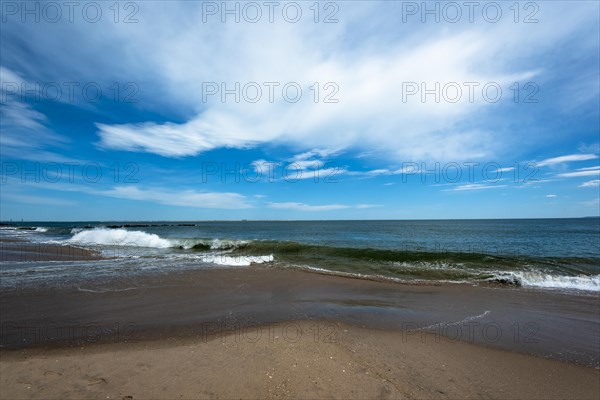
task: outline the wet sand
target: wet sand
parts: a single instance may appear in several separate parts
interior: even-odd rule
[[[312,321],[296,321],[246,329],[208,337],[168,338],[158,341],[103,344],[69,348],[33,349],[0,352],[0,382],[3,399],[42,398],[138,399],[153,398],[318,398],[363,399],[367,398],[424,399],[597,399],[600,394],[599,388],[600,370],[458,342],[437,341],[431,336],[424,340],[417,336],[403,337],[400,333]]]
[[[104,258],[100,254],[91,250],[65,245],[52,245],[41,243],[35,243],[14,238],[5,238],[0,238],[0,262],[33,262],[56,261],[73,261],[96,260]]]
[[[463,285],[415,286],[323,275],[296,270],[261,267],[192,270],[107,279],[78,280],[64,283],[59,287],[19,287],[0,291],[0,307],[1,319],[0,344],[5,348],[107,342],[132,339],[149,340],[171,336],[184,337],[243,327],[297,320],[324,320],[383,330],[407,331],[415,335],[433,333],[446,340],[456,340],[578,363],[600,368],[600,302],[597,296],[589,296],[504,288],[474,287]]]
[[[473,287],[465,285],[416,286],[356,279],[281,268],[252,266],[241,268],[214,268],[88,279],[83,275],[58,285],[18,286],[0,290],[0,398],[11,398],[393,398],[598,398],[600,384],[600,303],[597,295],[579,295],[501,287]],[[75,268],[86,268],[86,263],[75,264]]]

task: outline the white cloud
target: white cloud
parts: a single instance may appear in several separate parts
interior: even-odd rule
[[[351,208],[351,206],[339,204],[319,205],[309,205],[304,203],[294,202],[272,202],[267,204],[269,207],[277,209],[285,209],[303,211],[327,211],[334,210]]]
[[[313,170],[318,169],[323,166],[324,162],[321,160],[302,160],[300,161],[292,161],[291,163],[291,167],[292,165],[294,169],[303,170]]]
[[[47,117],[42,113],[36,110],[24,101],[24,96],[20,95],[21,85],[27,82],[14,72],[0,65],[0,142],[3,156],[11,156],[16,158],[41,160],[49,158],[55,160],[60,158],[54,154],[40,150],[46,145],[62,145],[67,142],[66,138],[53,132],[46,127]],[[28,90],[39,90],[29,84]],[[17,91],[12,90],[14,85],[17,85]]]
[[[311,170],[295,170],[292,163],[285,178],[289,181],[301,180],[306,179],[313,179],[316,181],[320,181],[335,182],[339,179],[339,175],[347,173],[347,170],[337,167],[328,168]]]
[[[544,7],[544,20],[533,29],[529,24],[513,24],[510,18],[503,18],[502,23],[448,24],[418,24],[418,30],[411,25],[397,24],[399,2],[355,2],[343,9],[343,17],[338,24],[314,24],[311,18],[303,18],[302,23],[221,23],[216,15],[212,23],[203,23],[201,2],[147,2],[137,24],[115,24],[104,18],[90,30],[90,24],[54,24],[50,35],[45,24],[19,24],[19,42],[28,43],[27,50],[49,63],[38,71],[45,81],[138,81],[144,108],[162,116],[177,115],[165,123],[163,118],[128,124],[97,123],[100,147],[153,153],[168,157],[186,157],[217,148],[244,148],[267,144],[292,146],[300,152],[322,147],[345,148],[395,160],[475,160],[507,153],[520,138],[509,139],[495,123],[491,129],[483,124],[488,111],[495,106],[479,98],[472,103],[465,98],[456,103],[426,101],[402,101],[401,91],[405,82],[424,82],[430,87],[437,82],[496,82],[506,88],[516,81],[548,78],[534,66],[546,64],[535,57],[545,55],[559,42],[567,43],[582,55],[598,48],[595,39],[580,40],[585,27],[596,22],[596,6],[560,4]],[[218,95],[203,100],[205,82],[227,83],[230,87],[236,82],[298,82],[303,88],[302,100],[294,104],[283,101],[279,95],[274,102],[222,102]],[[314,102],[308,87],[320,82],[320,100],[329,92],[322,85],[333,81],[339,86],[338,103]],[[72,55],[71,59],[54,57],[59,50]],[[587,96],[594,96],[586,80],[582,80],[587,88]],[[36,65],[28,68],[35,73]]]
[[[592,166],[590,167],[578,168],[577,171],[589,171],[600,170],[600,166]]]
[[[382,205],[378,204],[359,204],[355,207],[359,209],[377,208],[382,207]]]
[[[463,185],[460,185],[455,187],[455,188],[443,190],[444,191],[461,191],[482,190],[489,189],[502,188],[508,186],[506,185],[502,185],[482,184],[467,184]]]
[[[67,200],[50,198],[47,196],[39,196],[24,194],[10,193],[6,193],[4,190],[2,196],[2,201],[12,201],[21,203],[34,204],[46,205],[57,206],[76,206],[79,204],[75,201]]]
[[[329,211],[334,210],[354,208],[359,209],[365,209],[383,207],[379,204],[362,204],[352,205],[336,204],[314,205],[310,205],[305,203],[295,202],[271,202],[267,203],[268,207],[279,209],[285,209],[301,211]]]
[[[544,197],[549,198],[557,198],[558,196],[554,194],[548,194]]]
[[[518,187],[523,187],[534,186],[539,184],[551,182],[555,182],[557,180],[553,179],[532,179],[522,182],[522,185],[524,186],[520,186]]]
[[[406,37],[406,41],[383,41],[390,32],[374,30],[358,39],[351,33],[368,18],[357,12],[348,14],[346,20],[324,29],[318,24],[221,24],[215,27],[188,22],[202,19],[195,9],[188,9],[177,29],[169,31],[151,24],[154,10],[151,6],[145,15],[147,23],[130,31],[126,45],[128,54],[145,54],[143,58],[158,76],[156,82],[167,88],[165,97],[197,111],[182,123],[145,122],[115,125],[97,124],[101,148],[149,152],[168,157],[192,156],[219,147],[244,148],[270,143],[291,145],[302,150],[316,147],[355,148],[384,155],[395,160],[433,159],[438,160],[482,159],[502,150],[496,131],[464,127],[474,119],[473,115],[492,106],[478,95],[472,103],[465,94],[457,103],[422,101],[418,95],[404,101],[401,94],[407,82],[425,83],[429,87],[450,82],[495,82],[505,87],[516,81],[528,80],[540,74],[541,70],[507,67],[523,46],[510,46],[523,40],[537,42],[543,35],[520,35],[519,27],[466,25],[448,32]],[[301,101],[291,104],[278,95],[273,102],[265,101],[266,95],[257,103],[222,101],[218,95],[203,99],[203,85],[207,81],[227,84],[257,82],[265,94],[264,82],[296,82],[304,89]],[[316,81],[321,84],[321,97],[330,92],[322,86],[333,81],[339,88],[338,103],[314,102],[311,87]],[[366,9],[374,19],[383,19],[381,5],[356,4],[353,9]],[[556,31],[544,32],[552,37],[560,37],[575,28],[568,23]],[[143,29],[146,24],[151,27],[151,35]],[[546,36],[541,44],[551,42]],[[146,52],[150,43],[154,51]]]
[[[499,173],[512,171],[516,168],[512,167],[503,167],[505,168],[500,168],[497,170]]]
[[[98,188],[86,185],[54,182],[38,182],[28,181],[24,183],[14,178],[10,178],[10,184],[26,187],[56,191],[75,192],[83,193],[96,196],[104,196],[122,199],[136,200],[175,206],[193,207],[198,208],[231,209],[244,209],[253,207],[245,196],[237,193],[225,192],[201,192],[189,189],[178,190],[174,189],[158,188],[140,188],[134,185],[126,186],[117,186],[110,188]]]
[[[162,189],[141,189],[135,186],[121,186],[108,190],[96,191],[96,194],[118,198],[145,201],[149,201],[169,205],[202,208],[227,209],[242,209],[252,207],[247,202],[245,196],[235,193],[201,192],[190,190],[177,191]]]
[[[578,150],[583,153],[588,153],[599,154],[600,152],[600,143],[596,143],[588,144],[583,143],[578,146]]]
[[[407,175],[419,173],[421,167],[416,163],[409,162],[411,163],[405,163],[399,168],[394,169],[384,168],[371,170],[361,171],[347,171],[348,175],[352,175],[370,177],[386,176],[407,174]]]
[[[589,160],[598,158],[598,156],[593,154],[574,154],[570,155],[566,155],[552,158],[545,159],[536,164],[538,167],[547,166],[568,162],[581,161]]]
[[[339,175],[349,172],[344,168],[339,166],[334,162],[328,161],[328,157],[334,155],[339,151],[327,149],[313,149],[313,150],[298,154],[291,157],[284,161],[268,161],[263,159],[255,160],[251,164],[258,176],[270,181],[279,180],[284,180],[291,182],[308,179],[313,179],[317,181],[325,180],[331,182],[337,180]],[[274,171],[278,167],[282,167],[281,171]]]
[[[585,182],[578,186],[581,187],[600,187],[600,180],[591,180]]]
[[[248,201],[247,197],[238,193],[226,192],[204,192],[188,189],[170,189],[159,187],[141,188],[135,185],[117,186],[106,188],[98,188],[93,185],[86,185],[75,183],[39,181],[41,182],[29,181],[23,182],[15,177],[8,177],[7,182],[4,186],[47,190],[65,192],[77,192],[97,196],[104,196],[122,199],[136,200],[175,206],[221,209],[244,209],[254,207]],[[255,195],[257,199],[265,195]]]
[[[558,174],[557,176],[560,177],[578,177],[593,176],[600,175],[600,167],[591,167],[589,168],[583,168],[574,172],[570,172]]]
[[[331,157],[340,152],[340,150],[330,149],[312,149],[312,150],[298,154],[294,155],[290,160],[290,162],[298,162],[310,160],[317,160]]]
[[[356,174],[363,174],[369,176],[389,175],[393,174],[391,173],[393,172],[388,169],[374,169],[376,170],[372,170],[361,172],[356,172]]]
[[[259,159],[251,162],[250,165],[253,169],[256,175],[247,174],[247,179],[256,181],[263,180],[267,181],[272,182],[276,180],[275,171],[276,168],[281,165],[281,163],[268,161],[263,159]]]

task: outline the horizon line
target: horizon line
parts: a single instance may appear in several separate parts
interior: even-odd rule
[[[113,220],[22,220],[18,221],[6,220],[0,220],[0,224],[11,224],[22,223],[45,222],[55,223],[66,222],[98,222],[102,223],[115,222],[343,222],[366,221],[449,221],[504,220],[536,220],[569,219],[579,219],[600,218],[600,214],[596,216],[566,217],[524,217],[502,218],[426,218],[404,219],[240,219],[186,220],[173,219],[171,220],[121,220],[117,219]]]

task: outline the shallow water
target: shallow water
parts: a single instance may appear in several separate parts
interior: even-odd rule
[[[107,257],[119,259],[108,263],[80,263],[81,267],[66,266],[60,279],[68,279],[69,275],[128,274],[152,270],[164,270],[226,266],[246,266],[268,264],[283,268],[297,268],[369,279],[385,279],[402,282],[453,282],[512,285],[553,290],[598,292],[600,288],[600,218],[580,218],[576,219],[401,221],[274,221],[186,222],[35,222],[0,227],[0,237],[18,238],[40,244],[71,245],[97,250]],[[32,275],[30,266],[4,262],[2,266],[2,287],[35,281],[39,274]],[[20,252],[17,245],[4,243],[1,250],[14,253]],[[43,269],[43,258],[34,267]]]

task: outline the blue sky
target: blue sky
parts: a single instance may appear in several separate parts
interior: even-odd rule
[[[2,185],[0,219],[10,220],[379,219],[580,217],[599,215],[600,53],[599,2],[555,1],[481,3],[471,10],[461,3],[427,2],[428,14],[420,2],[320,2],[278,2],[272,10],[262,3],[228,2],[226,13],[221,2],[158,2],[82,3],[70,11],[64,3],[2,2],[0,48]]]

